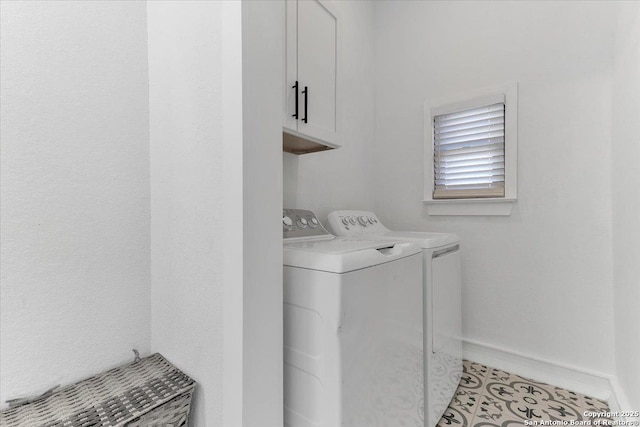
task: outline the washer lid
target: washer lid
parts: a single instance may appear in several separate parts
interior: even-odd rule
[[[419,253],[421,249],[418,245],[408,242],[403,242],[384,240],[360,240],[336,237],[330,240],[311,240],[288,242],[284,243],[283,265],[288,266],[335,273],[344,273],[389,262]]]
[[[460,238],[454,234],[442,233],[422,232],[400,231],[389,231],[379,235],[380,238],[410,241],[414,242],[424,249],[428,249],[451,245],[451,244],[460,243]],[[374,236],[368,235],[366,237],[372,237]]]
[[[378,249],[393,246],[399,241],[395,240],[368,239],[366,238],[359,239],[339,237],[334,237],[329,239],[323,238],[318,238],[303,240],[292,240],[285,239],[284,244],[285,249],[291,249],[315,252],[325,254],[347,254],[352,252],[370,249]]]

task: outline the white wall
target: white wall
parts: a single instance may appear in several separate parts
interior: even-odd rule
[[[282,104],[284,65],[285,3],[277,1],[247,1],[242,4],[242,45],[243,177],[243,341],[243,427],[281,427],[283,423],[283,355],[282,233],[280,224],[282,215]]]
[[[628,411],[640,407],[640,364],[637,359],[640,352],[640,311],[637,306],[640,299],[640,229],[638,222],[638,212],[640,212],[640,175],[639,171],[640,157],[640,2],[619,2],[616,9],[616,39],[614,55],[612,128],[613,212],[614,291],[615,325],[615,346],[617,377],[628,402],[620,402]]]
[[[615,365],[612,352],[592,350],[613,347],[613,338],[610,116],[613,6],[605,2],[392,2],[376,2],[376,77],[375,210],[392,228],[457,232],[464,243],[463,299],[464,335],[470,340],[585,370],[612,374]],[[429,217],[421,200],[423,192],[423,103],[428,99],[463,96],[465,92],[514,81],[519,81],[518,201],[510,217]]]
[[[373,168],[373,155],[375,107],[374,100],[374,27],[372,2],[365,1],[335,2],[339,15],[339,27],[341,43],[338,64],[338,93],[342,114],[338,119],[341,148],[327,151],[299,156],[284,153],[284,206],[290,208],[312,209],[324,223],[329,212],[336,209],[373,208],[373,188],[371,177],[377,173]]]
[[[167,2],[147,2],[149,55],[151,198],[151,293],[152,349],[161,353],[198,382],[193,408],[192,421],[194,426],[222,425],[224,255],[223,213],[225,189],[223,170],[225,148],[223,124],[225,119],[222,71],[223,61],[222,4],[218,2]]]
[[[243,426],[244,394],[243,376],[244,366],[244,286],[239,285],[244,281],[243,263],[244,237],[243,198],[243,142],[243,116],[242,101],[243,85],[242,6],[240,2],[226,1],[221,5],[223,38],[222,51],[223,58],[222,65],[223,97],[222,101],[223,117],[224,161],[223,165],[224,201],[222,208],[224,226],[223,230],[224,262],[223,266],[224,294],[223,323],[223,376],[221,385],[223,391],[222,426]]]
[[[280,220],[282,200],[281,119],[284,23],[284,8],[281,2],[177,2],[148,2],[151,145],[151,200],[152,346],[199,381],[192,420],[194,426],[220,425],[269,427],[282,425],[282,263]]]
[[[1,2],[1,199],[1,238],[0,400],[36,393],[57,384],[65,384],[132,360],[132,347],[148,354],[150,329],[149,222],[149,158],[146,15],[144,2]]]

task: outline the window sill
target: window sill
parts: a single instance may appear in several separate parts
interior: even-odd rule
[[[427,208],[428,215],[437,216],[455,216],[507,216],[511,215],[512,209],[517,199],[509,199],[501,198],[497,199],[489,198],[484,199],[441,200],[423,200]]]

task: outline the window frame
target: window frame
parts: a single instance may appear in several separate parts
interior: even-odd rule
[[[518,132],[517,128],[518,118],[518,84],[514,82],[500,86],[476,91],[465,96],[446,100],[431,100],[424,103],[424,200],[429,215],[510,215],[514,204],[517,200],[517,146]],[[433,199],[434,183],[434,116],[490,104],[501,97],[505,100],[505,197],[486,197]]]

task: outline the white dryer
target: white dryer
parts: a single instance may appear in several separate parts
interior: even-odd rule
[[[284,385],[285,427],[353,427],[424,426],[423,408],[424,398],[423,364],[422,273],[421,249],[416,244],[390,239],[367,239],[339,238],[328,233],[310,210],[285,209],[283,213],[284,283]]]
[[[391,231],[383,225],[374,213],[365,211],[351,210],[343,210],[330,213],[328,217],[329,228],[338,236],[386,240],[390,239],[415,242],[422,248],[424,291],[424,360],[426,408],[425,427],[435,427],[439,421],[454,395],[462,375],[462,347],[461,272],[460,241],[457,235],[441,233]]]

